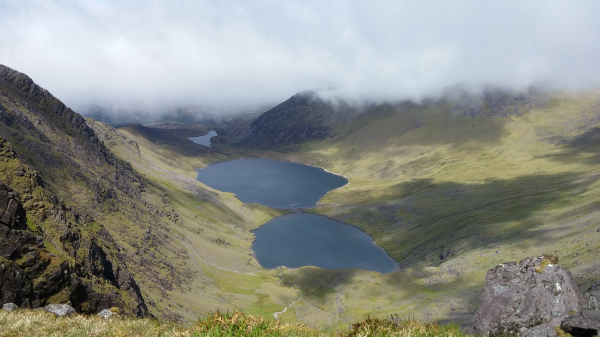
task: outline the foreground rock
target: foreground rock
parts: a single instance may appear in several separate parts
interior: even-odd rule
[[[108,309],[103,309],[97,316],[107,319],[112,316],[114,315],[118,315],[119,313],[119,309],[115,307]]]
[[[476,331],[481,334],[493,336],[497,335],[542,336],[556,336],[555,327],[559,327],[564,318],[575,312],[580,312],[585,301],[568,270],[558,265],[558,257],[553,254],[534,257],[530,257],[520,261],[501,264],[489,270],[486,275],[486,285],[481,294],[481,303],[476,313],[474,321]]]
[[[5,303],[3,306],[3,310],[9,312],[13,311],[18,309],[18,306],[16,304],[12,303]]]
[[[65,304],[50,304],[43,308],[47,312],[55,314],[58,317],[69,316],[76,313],[75,309],[69,305]]]
[[[584,310],[580,313],[576,313],[564,319],[561,324],[561,328],[567,332],[575,336],[598,336],[600,331],[600,311]]]

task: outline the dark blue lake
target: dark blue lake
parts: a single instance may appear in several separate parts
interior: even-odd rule
[[[347,268],[357,268],[377,271],[385,273],[397,270],[398,264],[386,254],[384,250],[373,243],[371,238],[357,228],[334,221],[323,216],[306,213],[293,213],[275,218],[253,231],[256,237],[252,247],[259,262],[264,268],[275,268],[279,266],[284,266],[294,268],[311,265],[326,269]]]
[[[293,268],[311,265],[326,269],[349,268],[356,268],[379,271],[384,273],[397,270],[398,264],[386,254],[384,250],[373,243],[371,237],[354,227],[340,223],[322,216],[306,213],[293,213],[275,218],[253,231],[256,238],[252,247],[259,262],[264,268],[275,268],[282,265]],[[217,190],[235,193],[242,202],[255,203],[278,208],[304,208],[313,207],[328,191],[344,186],[349,181],[345,178],[328,172],[322,169],[295,163],[276,161],[265,159],[241,159],[211,165],[197,171],[197,180]]]
[[[328,191],[344,186],[348,182],[346,178],[327,172],[323,169],[295,163],[277,161],[265,159],[240,159],[207,166],[203,169],[197,170],[197,180],[212,188],[222,191],[235,193],[243,203],[256,203],[277,208],[304,208],[316,206],[317,201],[323,197]]]

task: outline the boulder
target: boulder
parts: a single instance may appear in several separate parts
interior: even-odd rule
[[[18,309],[18,306],[16,304],[12,303],[5,303],[3,306],[3,310],[10,312]]]
[[[119,313],[119,309],[115,307],[108,309],[103,309],[99,314],[98,312],[98,316],[102,317],[106,319],[114,315],[118,315]]]
[[[76,313],[75,309],[69,305],[65,304],[50,304],[43,308],[47,312],[55,314],[58,317],[68,316],[72,314]]]
[[[600,311],[592,310],[583,310],[582,312],[574,314],[564,319],[561,324],[561,328],[569,333],[574,336],[590,337],[594,336],[598,336],[600,332]]]
[[[517,262],[503,263],[487,271],[486,278],[486,285],[482,291],[480,304],[474,319],[475,329],[479,334],[493,336],[499,335],[540,336],[557,336],[554,328],[559,326],[562,319],[575,312],[581,311],[585,301],[568,270],[558,265],[558,257],[554,254],[530,257]]]

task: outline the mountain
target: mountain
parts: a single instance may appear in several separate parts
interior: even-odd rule
[[[296,94],[289,99],[264,113],[258,117],[251,120],[228,128],[226,142],[233,146],[254,149],[281,149],[314,140],[323,140],[331,136],[335,122],[337,107],[321,98],[313,92],[308,91]],[[350,106],[344,104],[345,114],[349,114],[349,110],[355,110]]]

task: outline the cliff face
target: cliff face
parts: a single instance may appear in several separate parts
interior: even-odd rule
[[[147,315],[148,311],[135,280],[123,267],[112,268],[113,262],[116,267],[124,263],[119,256],[110,256],[105,252],[106,248],[115,248],[114,243],[105,229],[101,229],[94,235],[85,230],[86,226],[76,210],[67,208],[55,195],[46,189],[40,176],[28,166],[19,160],[9,143],[0,136],[0,197],[0,247],[0,262],[3,267],[0,277],[0,303],[12,302],[24,307],[36,307],[51,303],[70,302],[80,312],[94,313],[107,307],[117,306],[130,313],[139,316]],[[22,195],[4,183],[10,183],[23,193]]]
[[[4,222],[2,234],[12,248],[3,250],[1,258],[3,267],[1,303],[11,301],[26,307],[70,301],[78,311],[92,313],[108,307],[116,306],[131,314],[142,316],[148,315],[148,310],[136,281],[119,244],[114,239],[114,228],[119,226],[110,215],[127,206],[132,206],[144,190],[142,180],[129,165],[115,158],[97,138],[82,116],[74,112],[44,89],[38,86],[27,76],[0,64],[0,179],[3,183],[3,191],[14,196],[4,211],[11,213],[13,205],[19,204],[19,215],[15,217],[12,224]],[[145,208],[142,212],[150,214],[151,210]],[[132,214],[125,214],[124,218],[133,218]]]

